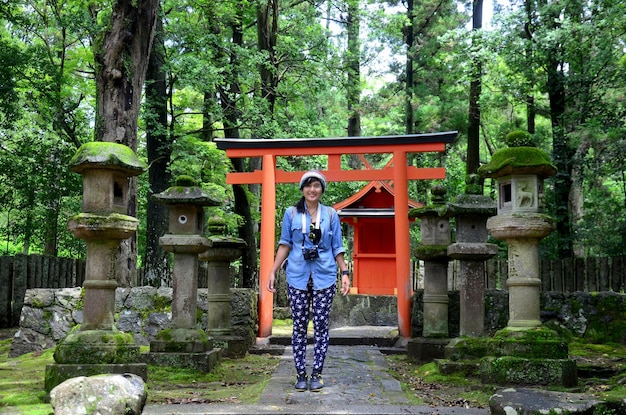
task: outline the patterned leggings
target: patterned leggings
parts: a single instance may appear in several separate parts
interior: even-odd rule
[[[313,372],[321,374],[329,342],[329,328],[331,307],[336,290],[336,284],[321,290],[314,290],[310,283],[307,290],[299,290],[289,285],[288,292],[292,313],[293,323],[292,344],[295,367],[298,374],[306,373],[306,363],[307,329],[309,321],[309,309],[312,304],[312,310],[314,333],[314,355]]]

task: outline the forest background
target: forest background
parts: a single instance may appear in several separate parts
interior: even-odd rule
[[[128,212],[141,220],[137,235],[122,246],[127,259],[117,279],[123,285],[133,285],[137,267],[145,269],[145,284],[169,285],[169,255],[160,249],[157,238],[167,232],[167,209],[152,202],[149,195],[165,190],[180,173],[194,177],[203,188],[225,201],[222,207],[208,209],[208,215],[225,219],[228,233],[246,239],[249,247],[239,263],[239,287],[257,286],[260,186],[229,186],[224,182],[227,171],[250,171],[259,167],[259,160],[228,160],[212,141],[216,138],[277,138],[381,136],[458,130],[458,139],[442,154],[411,154],[408,161],[417,167],[446,166],[449,198],[463,193],[466,178],[504,144],[507,132],[527,130],[535,145],[549,152],[559,172],[546,183],[547,212],[556,219],[556,231],[542,242],[541,255],[550,258],[623,255],[626,232],[626,3],[619,0],[515,0],[494,6],[488,29],[483,29],[482,0],[467,2],[450,0],[400,1],[360,0],[114,0],[0,0],[0,254],[25,253],[85,257],[85,245],[67,230],[67,219],[81,211],[81,178],[67,168],[79,145],[94,140],[122,142],[134,149],[150,168],[133,182]],[[325,168],[325,157],[278,157],[278,167],[287,170]],[[323,200],[331,205],[358,191],[365,183],[333,183]],[[277,216],[299,198],[296,184],[277,187]],[[428,204],[431,182],[410,182],[410,198]],[[342,158],[343,168],[360,169],[363,162],[354,154]],[[382,168],[388,156],[366,155],[369,164]],[[487,180],[484,194],[495,195],[494,183]],[[419,226],[410,229],[417,242]]]

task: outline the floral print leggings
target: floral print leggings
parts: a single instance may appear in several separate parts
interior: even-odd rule
[[[312,304],[312,313],[314,332],[314,354],[313,373],[321,374],[329,342],[329,328],[331,307],[336,290],[336,284],[321,290],[313,290],[311,282],[306,290],[299,290],[289,285],[288,291],[293,321],[292,344],[295,367],[298,375],[306,374],[306,363],[307,329],[309,321],[309,310]]]

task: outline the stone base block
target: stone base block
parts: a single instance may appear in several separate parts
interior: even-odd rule
[[[154,340],[150,342],[150,352],[155,353],[203,353],[213,349],[213,340],[210,339],[206,341],[174,341]]]
[[[116,330],[79,330],[70,333],[57,344],[54,355],[55,362],[62,364],[81,364],[88,365],[109,364],[113,365],[136,361],[136,357],[139,353],[139,346],[134,344],[132,335]]]
[[[147,365],[143,363],[128,363],[124,364],[50,364],[46,366],[44,385],[46,393],[49,393],[53,388],[66,380],[71,378],[85,376],[85,377],[103,374],[117,374],[132,373],[142,378],[146,382],[148,378],[148,374]]]
[[[493,340],[488,342],[489,351],[489,355],[498,356],[512,356],[543,359],[567,359],[569,355],[569,351],[567,343],[563,341],[553,341],[549,340],[539,341],[517,341],[513,339],[508,339],[504,341],[498,340]]]
[[[424,362],[430,362],[434,360],[443,358],[445,354],[445,348],[451,339],[445,338],[421,338],[411,338],[407,344],[407,356],[415,361]]]
[[[152,352],[140,354],[139,360],[146,364],[158,366],[168,366],[198,370],[204,372],[211,372],[220,362],[222,355],[222,351],[219,347],[202,353],[156,353]]]
[[[501,357],[489,357],[482,360],[480,366],[480,375],[482,382],[487,384],[510,385],[548,385],[570,387],[576,386],[578,382],[576,364],[575,360],[565,359],[533,359],[508,356]]]
[[[248,351],[248,347],[244,338],[240,336],[230,335],[221,335],[213,337],[214,341],[218,346],[222,348],[222,356],[230,358],[244,358]]]

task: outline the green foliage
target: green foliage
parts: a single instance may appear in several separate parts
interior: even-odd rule
[[[409,18],[405,8],[378,1],[359,8],[362,32],[360,85],[349,85],[344,59],[355,52],[346,50],[345,11],[321,8],[313,3],[280,4],[274,48],[259,50],[256,7],[240,7],[236,2],[166,1],[162,4],[163,18],[164,72],[167,84],[168,119],[161,128],[173,145],[171,175],[187,174],[225,200],[224,206],[210,209],[206,214],[225,217],[229,234],[235,234],[242,218],[233,215],[233,195],[224,179],[232,164],[209,141],[236,131],[239,137],[338,137],[346,135],[348,114],[346,92],[358,87],[362,92],[356,111],[360,114],[362,136],[458,130],[460,137],[441,154],[410,154],[410,164],[420,167],[446,166],[448,199],[464,192],[468,88],[477,71],[472,62],[482,63],[480,162],[488,163],[493,153],[504,146],[508,132],[528,129],[529,102],[536,114],[532,142],[548,153],[560,168],[558,180],[546,182],[546,204],[550,214],[571,222],[572,240],[578,254],[619,255],[626,238],[623,165],[625,160],[623,91],[626,85],[623,45],[624,3],[529,3],[530,16],[517,4],[499,8],[489,30],[468,31],[469,16],[453,2],[419,2]],[[85,244],[66,230],[67,218],[80,211],[81,179],[67,170],[68,161],[81,144],[92,140],[95,115],[94,55],[111,16],[111,2],[59,1],[6,1],[0,9],[0,179],[0,239],[23,250],[84,257]],[[146,205],[149,189],[148,174],[138,177],[138,251],[144,250]],[[326,167],[322,156],[278,158],[279,167],[287,171]],[[549,68],[553,68],[564,89],[563,114],[551,119]],[[323,201],[332,205],[359,190],[365,183],[332,183]],[[552,194],[562,185],[580,185],[574,213]],[[299,198],[297,186],[278,185],[278,216]],[[427,205],[431,181],[414,181],[409,184],[409,198]],[[565,237],[553,234],[542,242],[542,254],[554,256]],[[248,192],[254,217],[258,221],[258,193]],[[139,155],[144,158],[143,125],[139,125]],[[413,85],[407,86],[407,58],[411,58]],[[387,161],[376,155],[367,155],[372,165],[381,166]],[[273,81],[260,77],[262,68]],[[410,33],[414,44],[405,45]]]
[[[1,241],[0,244],[0,253],[1,255],[12,256],[22,252],[23,248],[23,246],[21,245],[17,245],[10,241]]]
[[[510,147],[532,147],[533,145],[532,135],[526,131],[521,130],[517,130],[511,132],[507,134],[505,138],[506,144]]]

